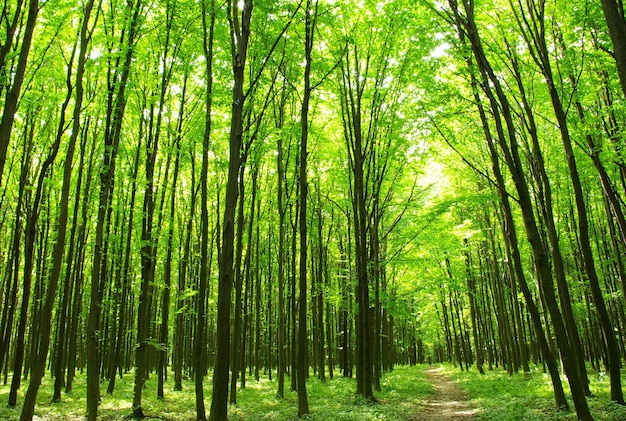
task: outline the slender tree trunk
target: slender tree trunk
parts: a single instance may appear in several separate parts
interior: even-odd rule
[[[553,75],[549,52],[545,37],[544,0],[529,0],[528,7],[532,8],[531,15],[533,21],[532,25],[525,19],[525,25],[532,37],[532,42],[527,38],[531,53],[542,73],[548,89],[561,136],[571,180],[578,217],[578,227],[581,249],[585,270],[606,343],[611,387],[611,400],[621,404],[625,404],[621,386],[620,363],[620,356],[612,324],[608,313],[599,282],[589,236],[589,221],[576,161],[574,154],[566,116]],[[520,20],[520,27],[523,31],[523,26]],[[607,2],[603,1],[603,6]]]
[[[291,372],[290,391],[297,391],[297,317],[298,313],[297,311],[296,288],[297,284],[296,279],[297,265],[296,261],[297,253],[297,229],[299,210],[299,202],[297,202],[295,212],[293,212],[293,207],[290,206],[292,223],[291,242],[291,264],[290,287],[290,316],[291,333],[290,337],[291,351],[291,356],[290,360]],[[299,186],[297,190],[299,191]]]
[[[479,335],[478,322],[478,313],[476,284],[476,280],[471,270],[472,265],[471,256],[469,248],[468,240],[464,239],[466,249],[465,251],[467,284],[470,306],[470,314],[472,326],[472,332],[474,339],[474,344],[476,355],[476,365],[480,374],[486,374],[483,367],[484,359],[482,352],[482,340]]]
[[[217,329],[216,336],[216,355],[213,379],[213,389],[210,421],[227,421],[228,392],[230,359],[230,328],[231,294],[233,286],[233,279],[235,216],[237,204],[239,170],[241,163],[241,153],[243,129],[243,106],[246,98],[243,91],[245,67],[250,31],[250,25],[252,9],[252,0],[245,0],[242,5],[242,11],[238,2],[228,1],[228,13],[231,30],[232,61],[234,81],[231,114],[231,122],[229,144],[229,164],[222,230],[222,238],[219,271]]]
[[[496,126],[498,144],[503,152],[518,193],[528,239],[532,247],[536,270],[542,292],[549,300],[549,307],[561,349],[564,364],[571,369],[572,363],[569,354],[569,345],[560,313],[557,306],[545,251],[542,246],[525,180],[522,173],[508,101],[485,56],[473,17],[473,1],[464,1],[466,17],[460,17],[456,0],[450,0],[449,4],[453,12],[461,40],[468,39],[482,77],[484,92],[488,97]],[[515,270],[523,294],[542,350],[549,369],[554,389],[556,404],[561,409],[568,409],[558,370],[544,335],[541,317],[526,282],[518,247],[517,236],[507,193],[504,188],[505,184],[499,168],[498,154],[487,124],[486,113],[479,107],[492,162],[492,167],[498,182],[498,190],[506,217],[503,230],[511,248]],[[578,415],[582,419],[591,419],[581,386],[575,368],[569,380]],[[506,144],[504,128],[500,119],[502,115],[505,119],[510,139],[510,149]],[[496,95],[488,88],[491,84],[495,87]],[[479,81],[473,80],[474,90]],[[497,94],[500,104],[496,99]]]
[[[212,120],[211,119],[213,88],[213,58],[215,15],[216,11],[214,0],[210,1],[210,10],[207,11],[207,4],[202,0],[202,18],[204,34],[203,41],[204,54],[206,66],[205,124],[202,149],[201,186],[201,242],[200,275],[198,287],[196,329],[194,333],[193,350],[193,367],[195,379],[196,415],[198,421],[206,420],[206,413],[204,401],[203,379],[206,369],[204,354],[206,337],[205,332],[206,320],[205,305],[209,273],[208,264],[209,229],[208,212],[208,167]],[[217,358],[215,364],[223,364]],[[217,380],[214,376],[214,387]],[[207,13],[209,18],[207,26]],[[222,248],[221,254],[225,253]]]
[[[286,340],[285,342],[286,330],[285,301],[285,255],[285,212],[283,185],[285,178],[285,173],[283,159],[283,135],[281,132],[277,139],[277,198],[279,218],[278,258],[278,341],[278,365],[277,370],[278,380],[277,393],[280,398],[284,398],[284,385],[286,366]],[[284,112],[286,100],[286,79],[285,79],[279,107],[279,116],[277,128],[282,129],[284,121]]]
[[[72,283],[73,296],[71,300],[68,335],[69,341],[67,353],[68,354],[67,377],[65,390],[66,394],[71,392],[78,358],[77,353],[78,342],[83,339],[82,330],[78,328],[79,319],[82,313],[84,286],[83,280],[85,268],[85,254],[87,230],[87,223],[90,209],[89,204],[90,193],[92,186],[96,144],[97,136],[93,135],[90,151],[85,184],[82,195],[81,213],[79,225],[77,229],[76,242],[77,249],[73,260]],[[85,124],[83,132],[87,136],[89,124]]]
[[[260,201],[257,201],[258,181],[258,168],[256,162],[252,175],[252,194],[250,208],[250,214],[248,226],[248,231],[246,256],[244,264],[245,276],[246,281],[245,296],[243,307],[245,314],[243,322],[240,358],[238,362],[239,364],[241,376],[241,388],[245,389],[245,371],[246,367],[245,360],[247,327],[249,323],[249,318],[250,309],[248,309],[248,299],[251,292],[253,276],[258,276],[258,264],[259,260],[257,255],[254,275],[251,274],[251,264],[253,249],[253,233],[256,215],[260,213]],[[256,245],[255,249],[258,254],[260,231],[258,223],[256,226]]]
[[[158,362],[158,376],[157,397],[164,400],[164,383],[166,375],[167,365],[167,356],[169,348],[169,317],[172,268],[173,240],[175,215],[176,195],[176,191],[180,160],[180,137],[177,137],[175,146],[176,152],[170,201],[169,218],[169,225],[167,233],[166,258],[164,268],[164,288],[162,294],[162,316],[159,337],[159,342],[162,348],[159,349]],[[180,125],[183,118],[183,110],[185,99],[185,90],[183,89],[181,104],[181,111],[179,119],[179,134],[180,132]]]
[[[9,352],[11,345],[12,334],[14,322],[16,303],[17,305],[18,280],[20,272],[20,261],[21,254],[20,247],[22,242],[24,203],[27,196],[28,181],[31,164],[31,156],[33,141],[32,136],[25,136],[20,175],[20,182],[17,201],[15,209],[15,220],[13,232],[13,239],[10,256],[6,273],[6,278],[7,288],[12,279],[12,284],[9,291],[5,294],[5,304],[3,308],[2,327],[3,332],[0,336],[2,340],[0,351],[0,372],[4,364],[6,358],[7,367],[9,364]],[[8,374],[8,369],[5,368],[5,379]]]
[[[296,375],[298,399],[298,418],[310,413],[306,388],[306,377],[308,373],[307,354],[307,285],[307,247],[308,243],[307,236],[307,200],[308,190],[307,171],[309,120],[309,105],[311,93],[310,73],[311,69],[311,56],[316,16],[311,9],[311,1],[307,0],[305,12],[305,55],[304,88],[301,111],[301,128],[300,151],[299,182],[300,195],[299,202],[299,227],[300,243],[299,266],[299,285],[298,318],[297,371]]]
[[[35,243],[37,235],[37,225],[44,193],[44,186],[48,171],[54,162],[60,146],[61,135],[58,135],[50,149],[49,154],[41,165],[38,176],[35,194],[31,207],[27,215],[25,231],[23,279],[22,286],[22,301],[20,309],[20,316],[16,342],[16,348],[14,360],[13,376],[9,395],[8,406],[14,408],[17,402],[17,393],[21,383],[22,370],[24,363],[26,325],[28,321],[28,313],[33,275],[35,267]],[[38,344],[38,338],[35,334],[38,320],[35,316],[37,312],[37,300],[33,304],[33,316],[31,320],[32,325],[30,330],[31,338],[30,344]],[[38,287],[42,281],[43,272],[38,270],[38,277],[35,292],[35,298],[38,298]],[[61,116],[65,112],[71,96],[69,94],[61,108]],[[25,372],[25,378],[31,366],[29,365]],[[34,408],[34,400],[31,395],[32,403]],[[65,122],[61,122],[61,128]],[[45,361],[42,370],[45,369]],[[28,142],[32,142],[32,137]]]
[[[0,186],[2,183],[2,178],[13,125],[19,101],[19,97],[21,89],[26,73],[27,63],[38,13],[40,8],[38,0],[29,0],[29,6],[27,19],[19,55],[17,67],[15,69],[15,74],[11,88],[7,92],[3,106],[4,107],[2,117],[0,121]],[[15,17],[19,16],[22,2],[19,1]],[[0,64],[2,71],[5,71],[4,57]],[[11,43],[7,42],[6,48],[10,47]]]
[[[623,93],[626,95],[626,22],[624,16],[624,11],[622,1],[614,0],[601,0],[602,7],[605,18],[613,45],[613,56],[615,60],[618,73]]]
[[[347,53],[343,71],[343,95],[342,101],[345,137],[350,157],[350,166],[353,178],[352,193],[352,204],[354,216],[355,251],[357,280],[356,297],[359,308],[357,316],[357,393],[363,396],[366,400],[375,401],[372,388],[373,365],[372,360],[371,337],[372,331],[369,304],[369,280],[367,236],[368,227],[367,220],[364,167],[366,158],[365,156],[361,117],[361,102],[366,78],[362,77],[358,53],[355,45],[352,61]]]
[[[197,190],[195,180],[195,167],[191,159],[192,168],[191,172],[192,176],[190,196],[189,214],[184,235],[184,244],[182,247],[182,257],[179,266],[176,313],[174,340],[173,365],[174,375],[174,391],[182,391],[182,385],[185,350],[185,343],[184,339],[186,335],[185,326],[185,313],[184,309],[189,300],[185,297],[185,293],[187,286],[187,276],[191,252],[191,239],[196,203]]]
[[[126,101],[125,95],[136,38],[139,27],[139,17],[143,8],[140,0],[134,6],[134,10],[128,10],[131,15],[128,27],[129,31],[127,40],[123,47],[124,52],[123,61],[119,68],[115,69],[115,73],[119,72],[119,79],[113,77],[117,82],[112,85],[109,94],[109,112],[107,116],[107,125],[104,140],[104,150],[103,165],[100,175],[100,193],[94,245],[89,309],[87,325],[87,405],[88,421],[96,421],[100,395],[99,378],[101,361],[100,350],[99,326],[101,311],[103,286],[106,281],[106,275],[107,256],[106,252],[108,240],[107,236],[112,198],[117,152],[120,140],[122,127],[122,119],[125,111]]]
[[[369,232],[370,252],[369,261],[370,271],[374,284],[373,331],[373,344],[372,348],[373,356],[373,384],[376,391],[382,391],[380,380],[382,375],[381,368],[381,315],[382,311],[380,294],[381,284],[380,245],[380,238],[379,231],[382,214],[379,205],[379,189],[382,178],[378,173],[376,177],[376,181],[377,185],[373,194],[370,226],[368,230]],[[372,165],[376,167],[376,161]],[[378,168],[374,168],[375,172]]]
[[[531,167],[536,179],[540,205],[547,232],[558,291],[559,300],[564,317],[565,326],[572,345],[572,353],[575,359],[576,366],[583,385],[584,391],[587,396],[591,395],[589,388],[589,381],[587,376],[581,343],[574,317],[569,288],[565,273],[563,258],[560,248],[559,241],[552,204],[552,189],[545,168],[543,155],[539,144],[538,133],[533,112],[525,90],[516,55],[509,49],[511,53],[511,64],[520,93],[526,117],[527,129],[531,138],[532,146],[531,154],[532,158]]]
[[[237,382],[240,364],[240,356],[242,313],[243,276],[242,263],[243,250],[244,218],[245,194],[245,156],[240,167],[240,173],[238,177],[239,183],[239,202],[237,212],[236,255],[235,259],[234,282],[235,294],[234,305],[235,315],[233,323],[232,353],[231,362],[231,373],[229,403],[236,404]],[[251,204],[252,208],[254,208],[254,203]]]
[[[137,318],[135,373],[135,379],[133,403],[133,418],[144,418],[142,403],[142,393],[149,369],[148,358],[151,312],[153,297],[153,286],[156,261],[156,246],[153,231],[155,207],[154,171],[158,146],[158,135],[149,132],[146,147],[146,159],[145,170],[146,184],[144,193],[141,242],[141,281],[137,314]],[[153,119],[153,107],[152,107],[150,119]],[[150,126],[152,131],[152,120]]]
[[[129,229],[126,238],[126,242],[124,250],[124,259],[121,273],[122,279],[120,279],[121,283],[119,310],[118,316],[119,324],[116,337],[114,342],[108,375],[109,379],[106,394],[112,394],[115,386],[116,372],[119,367],[121,376],[121,368],[123,365],[121,360],[126,334],[126,323],[128,311],[128,298],[130,294],[131,280],[130,270],[132,235],[134,229]],[[128,227],[133,227],[134,223],[134,212],[131,211],[135,206],[135,201],[137,189],[137,185],[136,181],[138,172],[141,152],[141,139],[143,136],[142,129],[140,128],[139,140],[133,165],[129,208]]]
[[[261,354],[262,340],[262,327],[261,318],[262,290],[261,279],[259,271],[259,263],[257,258],[256,268],[257,266],[257,272],[254,280],[255,298],[255,335],[254,333],[255,340],[254,363],[254,373],[255,379],[258,383],[260,380]]]
[[[75,271],[69,269],[72,265],[76,251],[76,240],[80,206],[82,198],[80,194],[83,183],[85,161],[85,157],[86,140],[85,131],[81,129],[81,134],[80,157],[78,167],[78,172],[75,190],[74,206],[69,241],[69,246],[66,259],[66,269],[62,296],[57,311],[59,315],[59,327],[56,335],[55,356],[57,363],[54,369],[54,375],[55,379],[54,383],[53,402],[61,401],[61,391],[65,384],[65,373],[68,360],[67,349],[69,341],[68,335],[70,322],[69,316],[70,312],[71,297],[73,293],[73,288],[72,275]]]
[[[191,239],[193,228],[193,224],[196,207],[196,200],[198,189],[196,186],[196,180],[194,160],[190,159],[191,165],[191,179],[190,198],[189,213],[184,234],[184,244],[182,247],[182,255],[179,267],[177,298],[177,309],[174,339],[173,366],[174,374],[174,391],[182,391],[182,382],[185,357],[185,346],[188,341],[183,341],[186,335],[185,316],[185,306],[191,301],[185,295],[187,284],[188,268],[190,263],[191,253]],[[192,158],[195,154],[193,151],[190,156]]]
[[[90,17],[94,1],[90,0],[85,7],[85,12],[81,26],[76,81],[76,91],[73,115],[72,133],[67,148],[63,170],[63,180],[59,205],[59,215],[56,228],[56,239],[53,252],[53,261],[52,270],[49,277],[45,300],[41,315],[40,342],[37,354],[33,356],[34,367],[21,414],[21,420],[29,420],[33,418],[36,399],[41,381],[44,375],[48,353],[50,338],[52,314],[58,286],[64,254],[67,225],[69,213],[69,195],[71,183],[73,158],[77,140],[80,133],[80,118],[83,99],[83,77],[86,59],[87,46],[90,38],[88,32]],[[71,99],[73,91],[71,77],[71,68],[75,52],[76,44],[68,68],[67,84],[68,89],[65,101],[61,108],[61,115],[55,143],[55,155],[65,131],[65,111]],[[57,360],[57,365],[62,368],[62,360]],[[60,387],[54,389],[60,391]]]
[[[325,369],[325,350],[324,341],[325,343],[323,318],[324,314],[324,289],[323,285],[324,255],[322,220],[321,193],[319,185],[317,185],[317,194],[318,192],[317,203],[318,207],[317,212],[317,266],[315,281],[315,296],[317,313],[316,314],[315,325],[317,325],[317,339],[316,343],[317,351],[317,362],[318,377],[322,382],[326,382]]]

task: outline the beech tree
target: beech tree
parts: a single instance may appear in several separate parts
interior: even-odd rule
[[[223,420],[236,411],[249,384],[274,379],[277,396],[298,395],[298,417],[315,411],[314,397],[306,393],[313,382],[351,381],[364,400],[373,402],[396,366],[447,362],[463,371],[549,374],[557,410],[567,411],[572,401],[579,419],[593,418],[586,397],[594,393],[594,373],[608,372],[612,402],[623,405],[619,364],[626,348],[626,246],[624,130],[624,9],[619,1],[376,1],[178,1],[13,1],[2,7],[0,54],[0,371],[7,385],[9,406],[20,408],[22,420],[45,415],[37,404],[41,388],[53,388],[53,402],[67,401],[64,394],[85,395],[88,419],[113,416],[100,400],[127,399],[127,415],[153,417],[149,397],[175,409],[183,388],[195,392],[195,418]],[[133,401],[120,391],[134,378]],[[99,392],[102,380],[107,380],[107,397]],[[207,381],[212,385],[211,398],[204,398]]]

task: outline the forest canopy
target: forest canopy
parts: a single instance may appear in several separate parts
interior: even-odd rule
[[[464,370],[505,370],[512,375],[541,365],[551,378],[556,408],[568,411],[571,401],[579,419],[592,419],[586,399],[590,394],[588,371],[608,373],[611,401],[624,405],[620,369],[626,351],[626,216],[625,104],[626,94],[626,21],[620,0],[359,0],[239,1],[191,0],[4,0],[0,26],[0,373],[11,386],[7,405],[21,408],[21,419],[32,420],[42,378],[53,377],[55,402],[71,391],[75,376],[86,376],[86,416],[97,420],[101,395],[115,393],[116,378],[133,376],[132,417],[144,418],[142,395],[147,377],[158,376],[158,397],[167,389],[181,390],[183,378],[194,380],[197,419],[223,420],[249,377],[276,376],[276,394],[282,398],[286,388],[298,392],[298,417],[308,414],[307,378],[355,377],[355,393],[374,403],[383,377],[397,366],[449,361]]]

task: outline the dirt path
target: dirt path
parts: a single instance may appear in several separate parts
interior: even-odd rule
[[[435,386],[435,393],[434,397],[426,401],[413,421],[424,421],[435,420],[444,421],[453,420],[457,421],[462,420],[475,420],[476,416],[477,410],[470,405],[468,396],[453,380],[443,374],[439,368],[429,368],[424,371],[428,379]]]

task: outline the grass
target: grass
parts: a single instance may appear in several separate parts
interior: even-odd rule
[[[422,401],[433,395],[434,389],[425,379],[421,367],[399,367],[391,373],[386,374],[381,383],[383,391],[375,393],[379,403],[371,404],[360,400],[355,394],[356,380],[337,377],[324,383],[312,377],[306,382],[311,414],[304,419],[319,421],[338,421],[409,420],[415,417]],[[238,391],[237,405],[229,405],[229,419],[233,421],[262,420],[297,420],[297,394],[289,390],[289,380],[286,381],[285,397],[281,399],[276,396],[277,382],[262,378],[260,382],[248,379],[246,389]],[[170,420],[195,420],[195,399],[193,381],[184,382],[182,392],[172,391],[172,383],[166,383],[165,400],[156,400],[156,377],[152,376],[148,381],[143,393],[143,408],[146,416],[153,419]],[[62,395],[62,402],[52,403],[52,379],[45,378],[40,389],[34,419],[55,421],[84,419],[86,402],[85,395],[85,376],[77,376],[72,393]],[[134,377],[128,373],[122,380],[118,378],[113,396],[104,395],[99,408],[99,420],[118,420],[127,419],[131,413]],[[26,387],[20,389],[17,408],[13,409],[5,407],[9,393],[10,385],[0,385],[0,420],[18,420]],[[205,379],[205,404],[208,412],[210,406],[211,384],[210,379]],[[105,393],[106,383],[101,383],[101,393]]]
[[[379,420],[408,421],[417,418],[425,400],[433,397],[434,389],[423,373],[426,366],[413,367],[399,367],[382,378],[382,392],[376,392],[377,404],[364,402],[355,395],[356,380],[337,377],[324,383],[313,377],[306,381],[311,415],[303,418],[314,421],[368,421]],[[538,421],[552,420],[567,421],[576,419],[575,412],[561,413],[556,411],[549,377],[539,369],[535,369],[528,375],[520,374],[509,376],[501,368],[480,376],[475,370],[464,372],[449,365],[443,365],[443,372],[453,378],[469,395],[473,406],[480,409],[477,419],[505,421],[519,420]],[[276,395],[277,382],[263,377],[259,383],[249,378],[246,389],[238,392],[238,405],[229,405],[229,420],[234,421],[269,420],[284,421],[297,419],[297,394],[289,390],[287,378],[285,396],[280,400]],[[156,400],[156,376],[151,376],[143,393],[144,412],[148,418],[173,421],[195,420],[195,399],[193,381],[184,382],[182,392],[172,391],[172,382],[166,383],[165,400]],[[39,394],[35,419],[52,421],[84,419],[85,405],[85,376],[77,376],[73,393],[62,395],[62,402],[52,403],[52,380],[45,377]],[[115,393],[111,396],[104,395],[100,404],[99,419],[107,421],[128,419],[131,412],[134,379],[131,373],[117,380]],[[592,414],[596,420],[614,421],[626,420],[626,409],[609,402],[609,377],[590,374],[591,388],[595,396],[588,399]],[[0,385],[0,420],[19,420],[25,387],[20,390],[17,409],[6,408],[10,385]],[[208,412],[210,406],[211,378],[205,380],[205,404]],[[100,392],[105,393],[106,383],[102,383]]]
[[[483,420],[511,421],[515,420],[534,421],[554,420],[567,421],[577,419],[572,401],[569,397],[569,391],[567,380],[563,377],[563,383],[570,406],[572,410],[568,413],[559,412],[556,408],[550,378],[538,368],[533,369],[530,374],[518,374],[511,376],[499,369],[481,375],[474,369],[468,372],[461,372],[458,368],[454,368],[450,365],[444,365],[444,372],[455,380],[470,396],[472,405],[481,409],[478,419]],[[590,387],[594,396],[587,399],[592,416],[597,420],[614,421],[626,420],[626,408],[610,402],[609,380],[608,376],[595,374],[589,371]],[[622,375],[623,382],[626,377]]]

